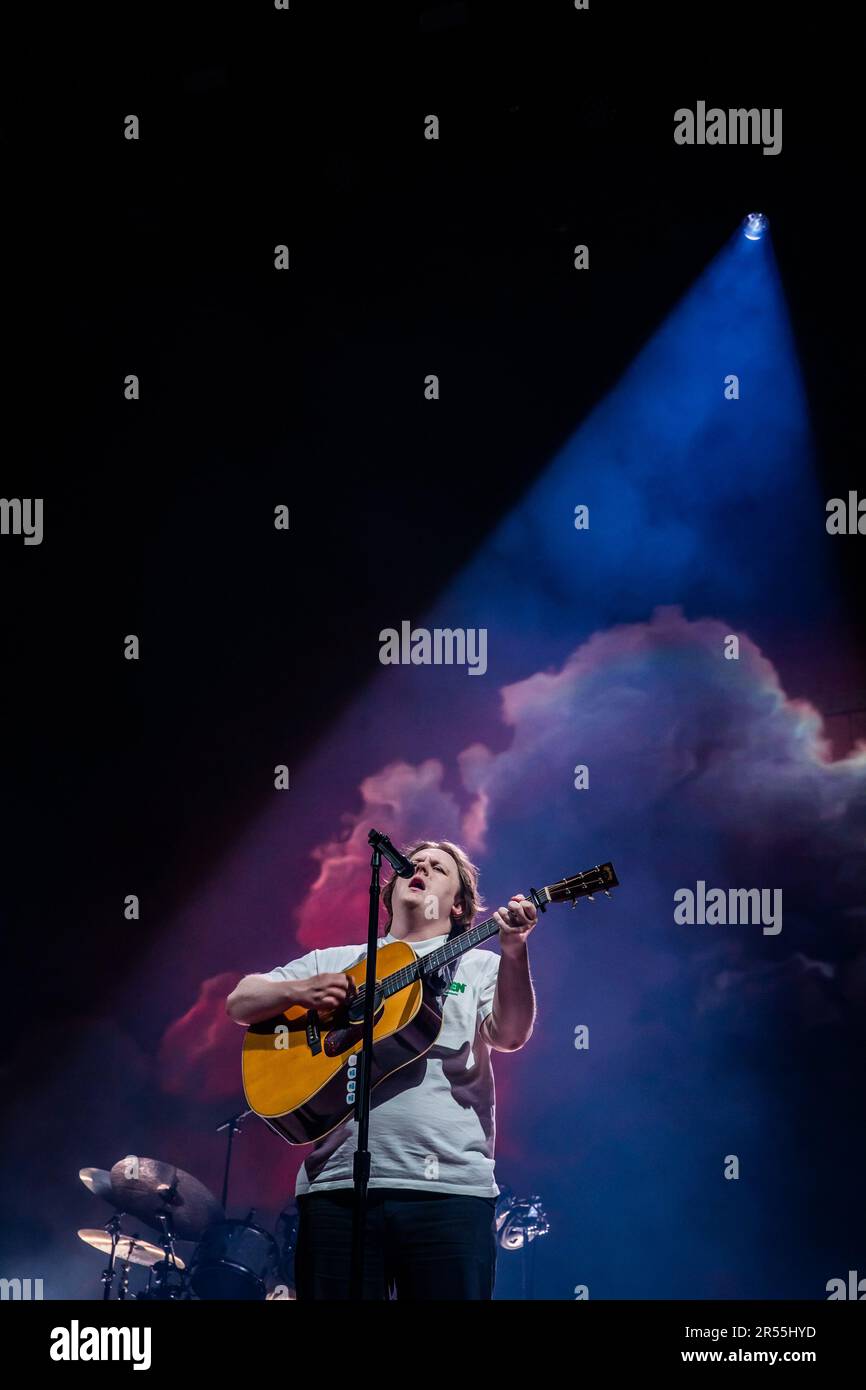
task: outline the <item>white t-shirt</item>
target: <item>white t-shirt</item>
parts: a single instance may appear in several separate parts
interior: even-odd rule
[[[442,1000],[443,1024],[435,1045],[422,1055],[372,1088],[369,1134],[371,1169],[369,1186],[428,1190],[496,1198],[500,1190],[494,1179],[495,1093],[491,1049],[479,1032],[482,1021],[492,1012],[500,956],[489,949],[471,948],[458,959],[450,990]],[[353,1116],[314,1144],[297,1176],[295,1194],[353,1186],[352,1163],[357,1144],[357,1123]],[[316,950],[266,974],[272,980],[301,979],[322,973],[342,972],[366,955],[366,944]],[[410,944],[420,957],[442,946],[449,937],[445,934]],[[399,940],[390,934],[379,938],[379,945]]]

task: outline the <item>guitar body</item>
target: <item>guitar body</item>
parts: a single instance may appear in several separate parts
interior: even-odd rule
[[[248,1106],[289,1143],[299,1145],[319,1139],[353,1116],[358,1071],[349,1059],[357,1059],[362,1051],[362,1002],[353,1010],[352,1005],[321,1015],[302,1006],[294,1006],[279,1015],[249,1027],[244,1039],[242,1064],[244,1088]],[[422,1055],[435,1043],[442,1026],[442,1012],[435,993],[425,980],[418,980],[381,1000],[377,995],[373,1038],[372,1087]],[[409,943],[398,941],[377,948],[377,981],[415,964],[418,958]],[[360,990],[366,981],[367,957],[345,970]]]

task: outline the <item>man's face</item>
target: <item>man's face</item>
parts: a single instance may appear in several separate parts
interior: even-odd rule
[[[451,910],[460,900],[461,887],[456,863],[448,852],[434,848],[425,848],[418,851],[410,858],[416,872],[412,879],[399,878],[395,885],[393,898],[401,905],[407,907],[418,925],[428,922],[438,923],[442,934],[448,932],[452,924]]]

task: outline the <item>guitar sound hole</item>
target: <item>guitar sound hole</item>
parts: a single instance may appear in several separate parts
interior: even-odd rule
[[[331,1057],[339,1055],[361,1039],[363,1031],[362,1025],[349,1028],[336,1029],[329,1032],[324,1044],[324,1051],[327,1056]]]
[[[362,1039],[363,1031],[363,1016],[361,1019],[347,1027],[338,1027],[330,1030],[324,1043],[324,1051],[326,1055],[332,1057],[352,1048]],[[384,1006],[380,1006],[374,1016],[374,1028],[384,1011]]]

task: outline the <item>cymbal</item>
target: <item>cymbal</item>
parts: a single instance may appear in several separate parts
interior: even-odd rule
[[[79,1169],[79,1177],[83,1184],[95,1195],[101,1197],[110,1202],[112,1201],[112,1190],[110,1173],[106,1170],[93,1167]]]
[[[125,1263],[151,1267],[165,1259],[165,1251],[159,1246],[135,1236],[120,1234],[117,1239],[116,1252],[116,1259]],[[103,1229],[93,1229],[85,1228],[78,1231],[79,1238],[93,1248],[110,1255],[112,1247],[112,1236]],[[181,1270],[185,1268],[183,1261],[176,1255],[173,1262]]]
[[[137,1217],[152,1229],[161,1232],[163,1228],[162,1217],[166,1218],[172,1233],[179,1239],[197,1240],[213,1222],[225,1220],[223,1207],[206,1187],[191,1175],[171,1164],[137,1155],[129,1155],[115,1163],[110,1172],[112,1195],[110,1199],[115,1207]]]

